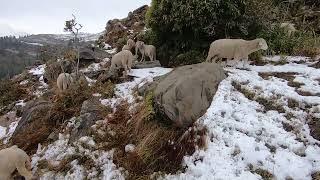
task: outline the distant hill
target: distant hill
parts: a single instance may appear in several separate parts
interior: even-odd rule
[[[63,49],[69,45],[70,40],[74,37],[69,34],[39,34],[37,35],[29,35],[21,37],[14,36],[10,36],[0,37],[0,79],[7,76],[12,76],[21,73],[25,68],[27,66],[33,65],[39,58],[39,53],[42,48]],[[86,46],[92,43],[100,37],[103,33],[92,34],[86,33],[81,33],[79,36],[82,41],[81,45]],[[6,32],[14,32],[9,30]]]

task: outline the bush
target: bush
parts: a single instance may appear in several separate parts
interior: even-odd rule
[[[19,85],[14,83],[10,80],[4,80],[0,81],[0,113],[1,115],[5,109],[1,109],[3,108],[6,106],[7,106],[14,102],[22,99],[27,97],[27,92],[26,90],[21,88]]]
[[[208,1],[198,0],[189,1],[183,0],[174,0],[170,1],[164,0],[152,0],[151,6],[146,14],[147,24],[152,30],[155,35],[152,39],[153,43],[158,49],[158,56],[162,65],[168,66],[170,64],[179,64],[171,61],[176,61],[176,57],[181,54],[184,54],[192,50],[199,51],[199,52],[208,51],[209,45],[213,40],[227,37],[234,38],[253,38],[265,26],[261,23],[270,22],[263,18],[269,18],[269,16],[263,16],[255,13],[259,11],[253,11],[258,4],[246,2],[251,2],[254,0],[226,0],[222,1],[218,0],[206,0]]]
[[[118,39],[117,43],[116,44],[117,52],[120,52],[122,50],[123,46],[127,44],[127,40],[129,40],[125,37]]]
[[[319,46],[320,48],[320,36],[314,35],[313,33],[309,32],[302,32],[300,31],[296,32],[290,36],[288,34],[284,29],[279,27],[280,26],[274,26],[276,27],[260,32],[259,36],[263,38],[267,41],[269,47],[268,51],[272,54],[296,55],[314,57],[318,54],[320,53]]]
[[[175,59],[175,61],[173,61],[169,62],[169,66],[172,67],[176,67],[180,65],[185,65],[196,64],[204,61],[205,57],[205,54],[198,51],[192,50],[182,54],[178,55]]]

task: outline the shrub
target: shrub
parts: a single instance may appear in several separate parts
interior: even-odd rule
[[[119,39],[118,40],[116,43],[117,52],[120,52],[125,44],[127,44],[127,40],[129,40],[125,37],[123,37]]]
[[[168,62],[170,67],[175,67],[181,65],[187,65],[199,63],[204,61],[205,57],[204,53],[200,53],[200,52],[195,50],[191,50],[183,54],[179,54],[175,59],[175,61]]]
[[[198,0],[189,1],[183,0],[174,0],[170,1],[166,0],[152,0],[151,6],[146,14],[147,24],[152,30],[155,35],[152,39],[152,43],[158,47],[158,56],[162,65],[168,66],[170,64],[179,64],[171,61],[176,61],[176,57],[181,54],[184,54],[192,50],[199,51],[199,52],[208,51],[209,45],[213,40],[227,37],[234,38],[252,38],[265,26],[261,23],[270,22],[263,20],[266,18],[270,17],[256,14],[259,11],[253,11],[259,3],[246,3],[254,0],[226,0],[222,1],[218,0],[206,0],[208,1]]]
[[[320,36],[314,35],[313,33],[307,32],[299,32],[301,31],[296,32],[290,36],[288,34],[284,29],[279,26],[275,26],[275,27],[261,32],[260,31],[259,36],[263,38],[267,41],[271,54],[297,55],[315,57],[316,55],[320,53],[319,46],[320,48]]]
[[[27,95],[27,91],[23,89],[17,84],[14,83],[10,80],[3,80],[1,81],[0,82],[0,114],[4,113],[6,113],[1,111],[6,110],[1,108],[3,108],[18,100],[25,98]]]

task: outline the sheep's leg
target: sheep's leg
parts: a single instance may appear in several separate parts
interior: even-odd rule
[[[27,180],[31,180],[33,176],[31,172],[26,169],[25,165],[26,164],[22,162],[18,164],[17,163],[16,167],[20,175],[22,176]]]
[[[142,56],[141,62],[144,62],[145,60],[145,51],[144,53],[143,51]]]
[[[243,59],[243,64],[242,65],[244,69],[245,69],[249,68],[248,57],[247,57]]]

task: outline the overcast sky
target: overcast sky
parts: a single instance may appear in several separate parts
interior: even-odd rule
[[[128,12],[133,10],[145,4],[150,4],[152,0],[1,0],[0,19],[0,30],[1,32],[1,27],[7,26],[7,28],[2,28],[3,29],[13,28],[14,30],[19,31],[38,34],[43,33],[63,33],[64,21],[71,18],[74,13],[78,20],[83,26],[83,32],[97,33],[103,31],[108,20],[115,18],[123,18],[127,16]]]

